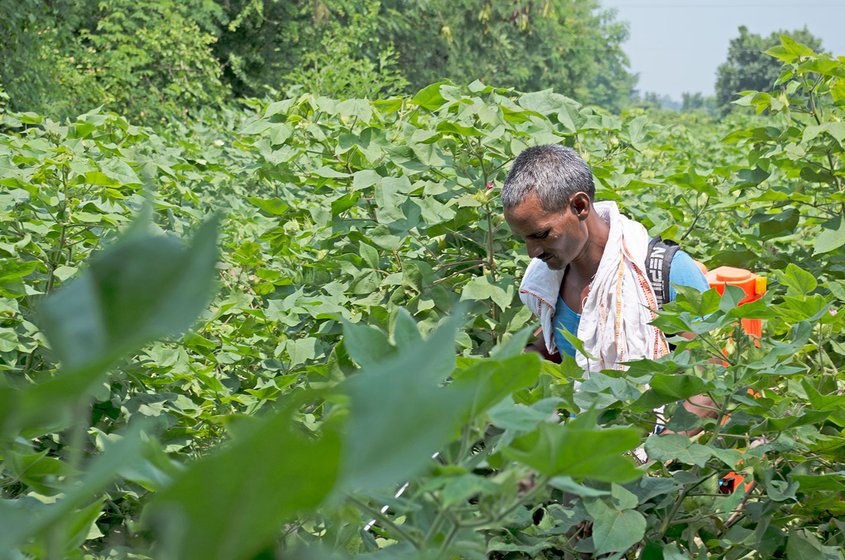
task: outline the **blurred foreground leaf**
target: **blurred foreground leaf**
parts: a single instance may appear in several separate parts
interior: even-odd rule
[[[7,435],[22,431],[31,435],[67,425],[77,397],[90,391],[117,360],[135,351],[153,339],[175,335],[188,328],[209,302],[214,284],[218,219],[214,218],[202,224],[189,247],[172,237],[148,233],[145,220],[140,220],[116,243],[91,260],[89,268],[78,278],[46,298],[40,308],[40,323],[62,367],[55,377],[25,389],[18,395],[9,387],[0,388],[0,433]]]
[[[296,432],[298,424],[292,419],[292,408],[284,408],[247,426],[231,444],[191,466],[168,488],[157,494],[144,513],[147,523],[155,526],[164,546],[161,557],[184,559],[227,559],[249,558],[268,544],[281,528],[283,523],[298,513],[316,508],[334,487],[340,455],[340,435],[325,426],[320,439],[310,439]]]

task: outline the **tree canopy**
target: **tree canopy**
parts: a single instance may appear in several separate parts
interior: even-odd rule
[[[0,82],[9,95],[12,108],[64,116],[101,105],[149,121],[220,105],[228,99],[246,96],[263,96],[269,90],[302,90],[327,96],[376,98],[412,92],[443,79],[466,85],[477,79],[500,86],[526,90],[552,89],[581,101],[618,109],[629,99],[635,81],[620,45],[628,34],[624,24],[616,21],[614,12],[602,10],[597,1],[555,0],[473,0],[414,2],[407,0],[213,0],[164,1],[90,0],[49,2],[0,0],[1,11],[11,15],[0,23],[0,31],[7,39],[0,47]]]
[[[751,32],[744,26],[740,26],[739,36],[731,40],[726,61],[717,68],[716,96],[717,103],[725,113],[729,110],[729,104],[736,99],[739,92],[753,90],[770,91],[780,75],[782,68],[780,61],[763,52],[781,44],[780,36],[785,35],[807,46],[815,51],[821,51],[822,42],[805,28],[792,31],[776,31],[765,37]]]

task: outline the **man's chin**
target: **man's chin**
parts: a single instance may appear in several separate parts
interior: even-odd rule
[[[560,270],[563,268],[561,264],[557,259],[553,258],[552,258],[547,261],[544,261],[548,268],[552,270]]]

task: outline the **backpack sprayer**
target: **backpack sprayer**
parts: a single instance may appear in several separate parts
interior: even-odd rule
[[[724,294],[725,286],[729,285],[741,288],[746,295],[737,305],[743,305],[761,299],[766,292],[767,286],[767,278],[745,269],[726,266],[721,266],[709,272],[703,264],[697,262],[705,276],[711,289],[715,289],[720,295]],[[719,492],[725,494],[731,494],[745,482],[745,476],[732,471],[719,480]],[[741,319],[741,327],[743,331],[755,339],[755,343],[759,345],[759,339],[762,335],[762,319]],[[746,492],[751,489],[753,482],[744,483],[744,488]],[[749,389],[749,393],[753,397],[760,396]]]

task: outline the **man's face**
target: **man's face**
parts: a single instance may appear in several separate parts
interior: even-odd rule
[[[552,269],[559,270],[564,268],[583,254],[586,246],[587,238],[587,227],[584,219],[579,218],[579,202],[589,201],[587,195],[580,193],[573,196],[568,205],[557,211],[549,212],[543,209],[536,194],[532,193],[518,206],[505,211],[505,218],[514,234],[524,240],[529,257],[542,259]]]

